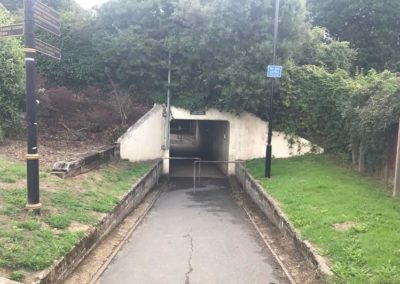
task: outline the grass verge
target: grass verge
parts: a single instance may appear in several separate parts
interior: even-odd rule
[[[317,248],[321,255],[328,257],[335,275],[334,281],[338,283],[400,283],[400,204],[399,200],[391,198],[391,194],[386,186],[375,180],[361,175],[347,166],[343,165],[326,156],[310,156],[296,157],[285,159],[277,159],[273,161],[273,176],[271,180],[264,179],[264,160],[257,160],[249,161],[247,165],[250,172],[275,199],[280,203],[281,207],[304,238],[312,242]]]
[[[24,210],[26,203],[25,164],[8,160],[0,156],[0,276],[20,281],[24,279],[33,272],[42,270],[48,267],[56,260],[64,255],[78,242],[83,238],[84,234],[89,227],[97,224],[104,214],[110,212],[132,185],[150,169],[151,163],[134,164],[125,161],[121,161],[109,164],[100,169],[71,179],[63,180],[45,173],[41,173],[41,201],[43,205],[41,217],[36,217]]]

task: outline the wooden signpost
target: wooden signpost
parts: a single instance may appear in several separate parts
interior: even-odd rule
[[[44,30],[57,36],[60,36],[61,34],[60,16],[58,12],[51,8],[38,1],[35,1],[34,6],[33,12],[34,16],[34,21],[36,25],[37,26]]]
[[[61,59],[61,50],[47,43],[37,39],[35,41],[35,47],[36,51],[53,58],[59,60]]]
[[[37,119],[36,79],[36,72],[35,53],[37,52],[56,59],[61,59],[61,54],[60,49],[36,38],[35,33],[35,28],[37,27],[56,36],[61,36],[60,14],[55,10],[49,7],[37,0],[24,0],[24,24],[17,24],[0,27],[0,39],[5,38],[19,36],[25,36],[25,42],[26,82],[26,109],[27,131],[27,153],[26,157],[27,163],[27,188],[28,188],[26,208],[40,215],[41,204],[40,202],[39,179],[39,161],[37,131],[38,126]]]
[[[13,24],[15,25],[4,26],[0,27],[0,38],[11,37],[22,36],[24,32],[23,24]]]

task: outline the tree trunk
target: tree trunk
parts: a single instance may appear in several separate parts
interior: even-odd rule
[[[352,144],[352,163],[354,166],[358,166],[358,154],[359,148],[357,144],[353,143]]]
[[[399,127],[397,145],[397,153],[396,157],[395,176],[394,185],[393,196],[395,197],[399,195],[400,193],[400,118],[399,120]]]
[[[359,149],[359,153],[358,166],[359,172],[364,173],[366,168],[365,161],[365,147],[363,142],[361,141]]]

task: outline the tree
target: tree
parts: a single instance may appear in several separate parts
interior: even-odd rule
[[[295,58],[295,62],[300,65],[314,65],[323,67],[332,72],[340,69],[348,71],[352,68],[355,59],[358,53],[354,49],[350,48],[350,43],[348,42],[334,40],[324,28],[314,27],[311,31],[308,39],[299,50],[299,52]]]
[[[333,36],[342,40],[349,41],[353,47],[359,51],[359,55],[356,64],[360,67],[367,69],[373,68],[377,70],[383,70],[386,68],[396,71],[400,71],[400,23],[399,19],[400,9],[400,1],[396,0],[379,1],[373,0],[358,1],[348,0],[309,0],[309,7],[312,12],[313,21],[315,25],[326,27]]]
[[[18,1],[14,0],[2,0],[1,3],[8,11],[15,12],[23,8],[23,1],[19,0]]]
[[[21,43],[19,39],[8,39],[0,41],[0,68],[1,72],[0,77],[0,136],[2,136],[2,132],[9,133],[19,131],[20,115],[19,104],[23,97],[24,69],[24,65],[22,47]],[[8,24],[11,22],[11,18],[7,11],[0,4],[0,25]]]
[[[39,72],[47,79],[47,85],[67,86],[75,91],[79,91],[89,85],[94,85],[97,72],[98,55],[93,45],[92,36],[95,31],[91,15],[86,11],[79,9],[80,10],[65,11],[62,13],[61,24],[61,38],[58,38],[41,31],[37,31],[37,37],[56,46],[60,47],[62,59],[60,61],[49,58],[47,56],[38,54],[38,59],[37,64]]]
[[[134,94],[147,94],[157,101],[164,101],[168,54],[171,52],[173,69],[172,101],[176,105],[192,108],[212,106],[233,111],[247,110],[265,115],[264,111],[267,99],[268,81],[265,77],[265,68],[272,60],[272,44],[274,9],[273,1],[250,0],[196,1],[151,0],[153,1],[115,1],[107,3],[99,9],[96,28],[98,31],[93,38],[98,51],[100,62],[113,76],[113,81],[120,86],[128,89]],[[301,0],[287,0],[282,2],[279,57],[287,59],[292,57],[304,41],[309,27],[306,18],[305,3]]]
[[[372,70],[365,75],[359,74],[355,79],[357,87],[349,99],[344,113],[349,134],[349,141],[351,141],[354,149],[358,149],[361,142],[363,145],[363,151],[369,154],[365,156],[367,169],[380,169],[387,159],[387,150],[389,146],[389,141],[391,141],[392,127],[397,122],[400,115],[400,75],[387,71],[380,73]]]
[[[308,139],[314,143],[323,147],[329,152],[345,151],[349,143],[348,134],[345,130],[345,122],[343,113],[355,88],[354,83],[346,71],[340,70],[333,72],[329,72],[325,68],[312,65],[297,66],[293,64],[289,64],[284,77],[281,81],[280,95],[277,99],[276,111],[277,127],[289,134],[295,134]]]

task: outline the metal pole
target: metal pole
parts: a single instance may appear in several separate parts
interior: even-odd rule
[[[273,116],[273,107],[274,89],[275,79],[273,79],[272,82],[270,101],[269,112],[268,135],[268,140],[266,148],[265,171],[265,177],[271,178],[272,156],[272,138]],[[273,65],[276,65],[276,54],[278,34],[279,15],[280,1],[276,0],[275,3],[275,13],[274,28],[273,51]]]
[[[193,190],[195,193],[196,189],[196,161],[194,161],[193,164]]]
[[[200,187],[201,184],[201,163],[199,160],[198,165],[198,183]]]
[[[169,149],[170,147],[170,119],[171,115],[170,104],[170,93],[171,75],[171,52],[169,52],[168,67],[168,80],[167,99],[167,136],[166,134],[167,139],[166,144],[166,148]]]
[[[24,0],[24,11],[25,15],[24,26],[25,46],[26,78],[26,109],[27,131],[27,153],[26,157],[27,161],[27,185],[28,191],[26,208],[33,211],[39,215],[41,206],[40,202],[39,185],[39,161],[37,137],[37,111],[36,88],[36,76],[35,51],[34,18],[33,18],[34,0]]]

